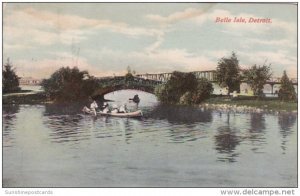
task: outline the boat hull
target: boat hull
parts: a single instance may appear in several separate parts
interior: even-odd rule
[[[124,113],[106,113],[100,112],[96,113],[104,116],[111,116],[118,117],[131,118],[135,118],[142,117],[143,115],[141,110],[138,110],[134,112]]]

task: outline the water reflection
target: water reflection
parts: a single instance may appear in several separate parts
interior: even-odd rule
[[[236,152],[236,148],[240,143],[241,139],[240,137],[236,135],[236,131],[233,130],[229,127],[231,126],[222,126],[217,129],[218,132],[216,136],[215,137],[215,145],[216,145],[215,149],[218,151],[219,155],[225,155],[223,156],[218,157],[218,161],[227,162],[236,162],[236,158],[238,157],[239,153]]]
[[[133,135],[133,130],[134,132],[133,128],[132,124],[131,124],[129,119],[124,119],[125,123],[124,121],[125,136],[125,140],[127,144],[129,144],[131,139],[132,139]]]
[[[13,146],[15,137],[14,132],[16,124],[16,116],[20,109],[19,105],[3,105],[2,110],[3,108],[3,147],[11,147]]]
[[[159,119],[165,119],[174,124],[188,124],[188,125],[200,122],[211,122],[212,120],[212,114],[210,110],[202,110],[198,108],[194,107],[182,106],[167,105],[163,104],[159,104],[153,109],[149,115],[150,118]]]
[[[45,105],[45,110],[44,115],[45,117],[43,122],[45,126],[51,129],[50,137],[53,142],[58,143],[62,143],[70,141],[76,142],[78,141],[87,139],[90,135],[83,127],[83,123],[81,122],[84,117],[83,115],[79,114],[80,108],[81,106],[78,104],[70,104],[66,105],[60,104],[52,104],[48,105]]]
[[[260,153],[259,149],[260,150],[262,149],[262,145],[265,144],[266,144],[265,131],[266,127],[265,120],[265,115],[261,113],[251,113],[250,116],[250,126],[248,139],[250,140],[252,148],[251,149],[252,151],[256,153]]]
[[[195,141],[201,138],[206,138],[207,136],[207,135],[206,131],[200,128],[198,128],[192,125],[188,126],[184,126],[186,127],[180,126],[171,126],[170,130],[169,131],[169,136],[172,142],[179,143],[190,142]]]
[[[166,120],[169,122],[168,127],[169,136],[172,142],[179,143],[190,142],[195,141],[201,138],[207,137],[205,128],[203,128],[202,123],[208,126],[212,121],[212,112],[209,110],[203,110],[194,107],[180,106],[169,105],[159,104],[148,114],[148,118],[160,120]]]
[[[292,128],[297,120],[297,114],[287,114],[283,113],[285,114],[279,114],[278,118],[278,122],[280,129],[280,133],[282,136],[281,149],[282,147],[283,153],[285,153],[286,149],[286,144],[289,140],[288,138],[294,131],[294,129]]]
[[[277,185],[290,187],[297,185],[296,158],[297,150],[296,135],[297,115],[284,115],[276,116],[268,114],[238,114],[204,110],[196,108],[159,105],[147,106],[140,104],[139,108],[145,111],[145,118],[139,119],[104,117],[100,116],[96,118],[81,114],[81,105],[72,105],[20,106],[3,106],[3,135],[4,147],[11,145],[15,148],[4,148],[4,178],[11,180],[9,186],[17,187],[22,186],[32,187],[36,185],[45,186],[83,186],[87,187],[136,185],[137,186],[176,186],[180,185],[195,186],[256,186],[260,185],[269,186]],[[34,127],[30,121],[33,117],[38,125],[38,131],[31,131]],[[24,144],[33,143],[32,147],[22,148]],[[245,164],[252,166],[247,168],[247,177],[245,178]],[[281,146],[284,148],[284,154],[276,149]],[[74,176],[75,181],[70,180],[70,176]],[[33,149],[39,149],[37,155]],[[58,154],[50,157],[50,153]],[[39,181],[42,177],[46,181]],[[26,117],[32,115],[30,119]]]
[[[48,118],[44,120],[44,124],[49,128],[51,129],[50,137],[52,141],[52,142],[59,143],[67,142],[72,141],[78,141],[86,139],[91,135],[83,129],[82,126],[80,122],[82,120],[83,116],[79,115],[69,115],[61,116],[63,115],[58,116],[52,115],[54,116],[48,116]]]
[[[61,104],[47,104],[45,105],[45,109],[44,116],[59,115],[73,115],[80,114],[83,107],[89,104],[83,103],[63,103]]]

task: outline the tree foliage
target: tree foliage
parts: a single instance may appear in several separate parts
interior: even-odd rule
[[[134,78],[135,77],[131,74],[133,73],[127,73],[125,76],[125,81],[132,81]]]
[[[168,103],[178,103],[181,96],[186,92],[195,90],[195,89],[197,85],[197,80],[194,74],[190,73],[186,73],[175,71],[174,71],[171,76],[167,83],[160,87],[160,89],[156,91],[160,94],[157,94],[160,101]]]
[[[205,78],[202,78],[198,80],[196,91],[192,94],[194,94],[193,99],[193,103],[195,103],[197,104],[209,98],[213,92],[214,89],[212,83],[210,82]]]
[[[180,97],[180,104],[190,105],[191,104],[198,104],[205,100],[209,98],[213,91],[213,87],[211,83],[205,78],[202,78],[197,81],[197,86],[195,90],[193,91],[188,91]]]
[[[234,52],[232,52],[232,54],[230,58],[226,58],[224,57],[219,60],[217,67],[216,73],[216,77],[217,81],[221,87],[227,87],[228,89],[228,95],[231,91],[232,92],[235,90],[239,91],[240,82],[241,80],[240,71],[239,62]]]
[[[287,75],[285,70],[281,79],[281,86],[278,95],[280,100],[285,101],[289,101],[296,100],[297,98],[294,86],[293,85],[291,79],[290,81]]]
[[[263,88],[267,81],[271,78],[272,74],[270,70],[270,66],[265,65],[261,66],[253,65],[251,68],[244,71],[243,76],[246,82],[249,84],[252,89],[254,93],[254,95],[261,97],[264,95],[263,92]]]
[[[2,73],[2,89],[3,93],[7,93],[20,91],[19,83],[19,79],[16,73],[15,74],[15,69],[14,69],[12,64],[10,63],[9,59],[7,59],[7,63],[4,65]]]
[[[127,73],[125,75],[125,80],[126,82],[131,81],[134,79],[133,73],[134,75],[135,71],[132,71],[130,66],[127,66],[126,71],[127,69]]]
[[[60,102],[73,101],[83,100],[91,96],[94,91],[98,86],[97,80],[93,77],[89,75],[87,71],[81,71],[76,67],[72,68],[66,67],[62,67],[53,73],[49,79],[44,79],[41,84],[47,94],[56,101]]]
[[[199,103],[205,99],[209,97],[213,90],[212,84],[208,80],[204,79],[197,80],[196,76],[192,73],[185,73],[174,71],[171,77],[166,84],[161,85],[156,88],[155,93],[161,102],[170,103],[177,104],[175,103],[188,104],[195,104]]]

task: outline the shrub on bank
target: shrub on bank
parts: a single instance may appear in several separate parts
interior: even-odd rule
[[[178,103],[188,105],[193,104],[197,104],[210,97],[213,91],[213,87],[211,83],[206,79],[202,78],[198,80],[193,73],[172,72],[173,73],[169,81],[165,84],[159,86],[155,89],[155,93],[158,98],[161,102],[174,104]]]
[[[53,73],[49,79],[44,79],[41,84],[45,91],[45,93],[55,101],[58,102],[69,102],[83,100],[88,98],[94,91],[98,85],[97,80],[93,77],[89,75],[87,71],[80,71],[77,67],[71,68],[67,67],[63,67]]]
[[[281,79],[281,86],[278,95],[279,99],[283,101],[293,101],[297,100],[297,98],[296,94],[295,89],[291,80],[290,81],[287,75],[285,70]]]
[[[196,104],[198,104],[205,100],[206,99],[210,98],[211,94],[212,94],[214,89],[213,88],[212,84],[205,78],[200,78],[197,83],[197,87],[195,91],[194,93],[193,91],[193,97],[192,102]]]
[[[19,92],[21,90],[19,86],[19,78],[17,75],[15,70],[13,66],[10,62],[8,58],[7,61],[7,63],[3,66],[2,75],[2,92],[5,93]]]

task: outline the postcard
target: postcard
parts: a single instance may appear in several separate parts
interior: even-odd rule
[[[297,147],[298,105],[297,60],[297,3],[136,3],[95,3],[62,3],[54,2],[44,3],[34,2],[20,3],[7,2],[2,4],[3,17],[2,116],[3,174],[2,178],[3,188],[53,188],[160,187],[235,188],[298,188]],[[252,190],[245,189],[245,194]]]

